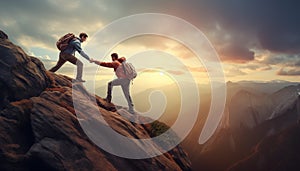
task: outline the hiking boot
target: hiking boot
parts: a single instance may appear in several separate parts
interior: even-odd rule
[[[108,103],[112,103],[110,102],[112,101],[106,98],[103,99]]]
[[[127,110],[130,112],[128,113],[135,114],[135,111],[132,109]]]
[[[76,82],[85,82],[87,81],[83,80],[81,78],[79,79],[75,79]]]
[[[112,97],[108,96],[104,99],[107,103],[111,103],[111,98]]]

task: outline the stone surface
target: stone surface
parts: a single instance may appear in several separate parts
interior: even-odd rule
[[[104,120],[118,133],[131,138],[150,138],[154,130],[151,124],[142,125],[131,122],[117,113],[114,105],[106,103],[101,97],[94,96],[88,92],[82,84],[72,84],[71,78],[46,71],[41,62],[36,58],[27,56],[22,49],[14,45],[8,40],[0,39],[0,73],[1,71],[0,82],[1,98],[3,102],[0,111],[0,170],[115,170],[190,170],[190,162],[185,152],[179,145],[169,152],[153,158],[136,160],[131,160],[113,155],[103,150],[94,144],[83,130],[80,124],[93,124],[94,131],[103,142],[109,142],[109,138],[102,129],[105,125]],[[81,104],[75,110],[73,101],[74,94]],[[100,111],[103,117],[102,119],[93,113],[96,110]],[[160,146],[151,144],[147,147],[154,150]],[[135,143],[136,148],[141,148],[143,144]],[[116,148],[113,144],[110,148]]]
[[[37,59],[38,58],[28,56],[21,48],[17,46],[12,43],[7,39],[0,39],[0,91],[0,110],[4,106],[10,102],[17,101],[39,95],[49,84],[49,80],[47,76],[46,77],[46,72],[42,62]],[[3,37],[4,33],[0,32],[0,36]]]

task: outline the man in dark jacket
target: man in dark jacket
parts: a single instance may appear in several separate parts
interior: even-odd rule
[[[83,64],[80,60],[75,57],[75,51],[76,51],[83,57],[90,61],[90,57],[82,50],[81,45],[82,42],[86,41],[86,40],[88,36],[86,33],[80,33],[79,38],[75,38],[72,40],[70,42],[68,46],[65,50],[61,51],[59,55],[59,59],[56,65],[48,71],[55,72],[64,64],[64,63],[68,61],[73,64],[76,65],[77,65],[77,72],[76,81],[81,82],[85,82],[85,80],[82,80]]]

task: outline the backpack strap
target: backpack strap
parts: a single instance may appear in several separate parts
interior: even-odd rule
[[[125,61],[121,63],[123,68],[124,73],[126,76],[126,71],[124,65],[123,64]]]
[[[125,76],[126,74],[126,70],[124,65],[122,64],[126,62],[127,61],[124,61],[121,63],[124,71]],[[129,79],[131,83],[132,86],[133,84],[133,79]]]
[[[125,76],[126,74],[125,66],[123,64],[124,63],[127,61],[123,61],[125,62],[122,62],[122,66],[124,71]],[[131,83],[132,86],[133,84],[133,80],[131,80],[129,79]]]

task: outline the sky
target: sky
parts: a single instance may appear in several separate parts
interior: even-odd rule
[[[300,2],[295,0],[280,1],[276,0],[158,0],[74,0],[70,1],[64,0],[20,0],[1,1],[0,12],[0,29],[7,33],[11,41],[20,46],[30,55],[40,58],[48,69],[55,64],[58,58],[58,51],[55,44],[59,37],[69,32],[77,34],[84,32],[88,33],[89,37],[87,42],[82,44],[87,54],[92,54],[94,59],[110,61],[109,55],[103,56],[98,47],[105,47],[105,43],[111,41],[124,31],[136,30],[135,26],[120,27],[118,31],[109,38],[101,39],[98,33],[109,24],[124,17],[144,13],[161,13],[180,18],[194,26],[203,33],[202,37],[208,38],[204,44],[212,46],[220,60],[223,69],[217,69],[212,65],[207,65],[205,61],[198,60],[194,51],[180,41],[157,35],[145,35],[133,37],[122,41],[110,48],[109,52],[118,52],[121,56],[125,56],[137,65],[140,76],[135,83],[141,86],[163,82],[168,85],[172,79],[178,78],[184,81],[189,71],[198,83],[207,83],[211,78],[207,72],[213,70],[223,71],[226,81],[239,81],[243,80],[266,81],[273,80],[300,81],[300,15],[299,11]],[[110,69],[96,68],[96,75],[88,75],[95,70],[95,66],[86,61],[77,54],[78,58],[85,63],[85,79],[92,79],[101,80],[97,87],[103,86],[114,76]],[[141,56],[142,53],[146,59],[151,59],[151,55],[156,55],[161,58],[154,67],[141,66],[142,62],[135,62],[132,57]],[[167,22],[158,20],[153,22],[150,27],[167,29],[175,34],[194,34],[185,32],[184,28],[166,28]],[[75,67],[67,63],[58,73],[74,76]],[[166,60],[168,55],[172,55],[176,61],[183,62],[182,66],[174,65],[173,60]],[[203,48],[203,55],[210,53]]]

